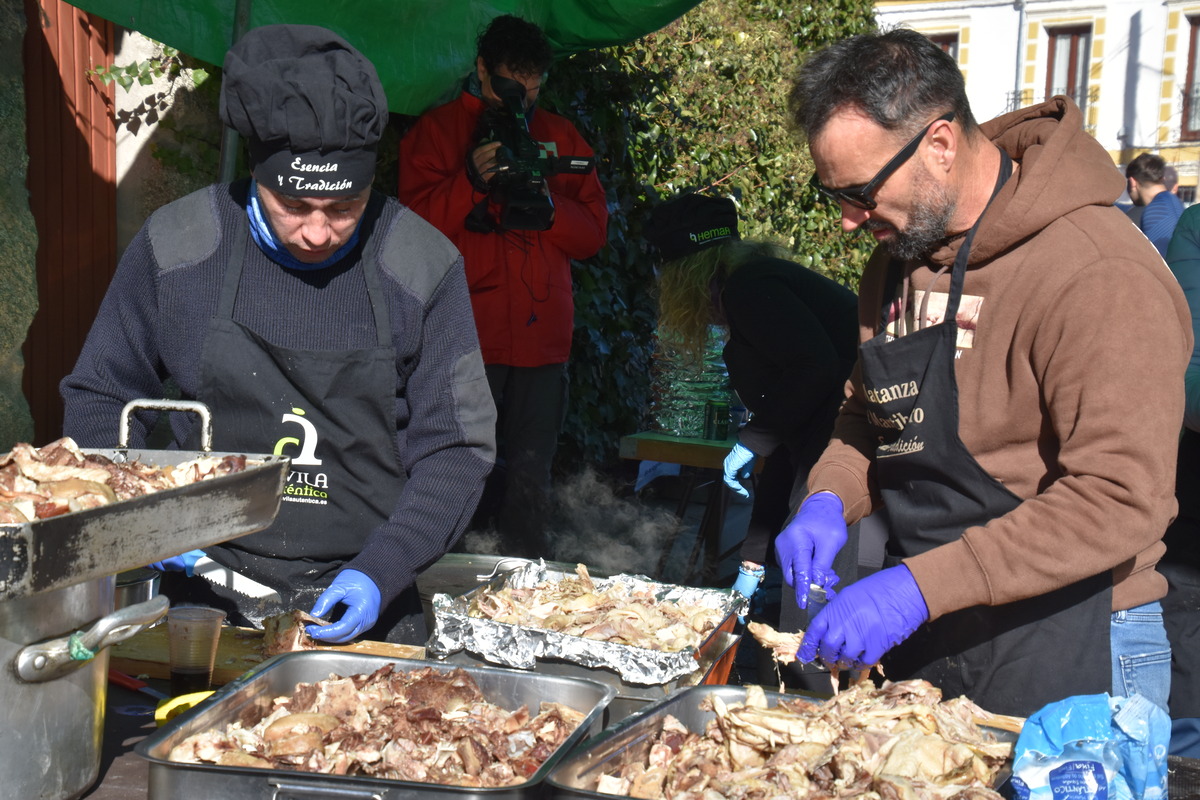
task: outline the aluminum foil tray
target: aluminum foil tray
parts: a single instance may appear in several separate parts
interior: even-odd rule
[[[649,587],[662,602],[714,608],[722,612],[723,619],[698,647],[675,652],[666,652],[601,641],[470,616],[468,610],[473,599],[488,590],[497,591],[505,587],[528,588],[542,582],[574,577],[574,573],[550,570],[541,561],[500,574],[462,595],[435,594],[433,598],[434,631],[426,645],[427,654],[437,659],[465,649],[492,663],[524,670],[534,669],[540,660],[557,659],[587,667],[613,670],[628,684],[647,685],[668,684],[699,669],[702,654],[717,644],[717,634],[733,631],[735,617],[744,600],[733,591],[688,587],[659,583],[642,576],[624,574],[594,579],[598,588],[604,589],[616,583],[626,583],[636,588]]]
[[[587,680],[529,674],[490,667],[463,667],[477,682],[488,701],[511,710],[525,704],[535,710],[541,701],[559,702],[587,714],[582,723],[526,782],[514,786],[485,789],[357,776],[331,775],[291,771],[174,762],[166,759],[171,749],[189,736],[213,728],[221,728],[245,715],[258,715],[277,695],[290,694],[298,683],[323,680],[334,674],[345,676],[372,672],[391,662],[400,670],[427,668],[447,671],[458,667],[434,662],[328,651],[307,651],[276,656],[221,689],[203,702],[170,722],[137,744],[134,752],[149,761],[149,799],[154,800],[294,800],[323,797],[399,800],[417,798],[487,798],[491,800],[540,797],[541,783],[555,764],[583,739],[600,732],[602,711],[615,692],[609,687]]]
[[[615,770],[629,763],[644,763],[652,743],[667,715],[672,715],[692,732],[701,733],[716,713],[700,710],[701,702],[708,697],[717,696],[727,704],[744,702],[747,689],[739,686],[697,686],[682,690],[665,700],[648,707],[619,725],[611,727],[587,740],[553,768],[546,779],[544,797],[548,800],[587,798],[610,800],[615,796],[590,789],[601,772]],[[806,698],[766,690],[767,704],[773,708],[785,695],[789,701]],[[986,727],[1001,741],[1016,742],[1017,734]],[[997,775],[997,786],[1006,781],[1010,773],[1007,767]]]

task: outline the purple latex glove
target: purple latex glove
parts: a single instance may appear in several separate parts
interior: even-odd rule
[[[912,635],[930,616],[921,591],[907,566],[901,565],[874,573],[846,587],[811,621],[796,658],[806,664],[818,656],[827,664],[859,670],[877,663],[887,651]]]
[[[339,602],[347,607],[341,618],[337,622],[327,625],[308,625],[305,630],[313,639],[338,644],[346,643],[372,627],[377,621],[381,604],[381,594],[375,582],[361,571],[346,569],[337,575],[331,585],[317,600],[310,613],[315,617],[325,617]]]
[[[820,492],[807,497],[797,512],[776,538],[775,549],[785,582],[794,588],[799,608],[807,608],[810,582],[825,588],[829,600],[836,596],[832,589],[839,579],[832,567],[834,558],[847,541],[848,535],[843,513],[843,504],[838,496],[830,492]]]
[[[189,577],[193,576],[194,568],[197,561],[206,555],[204,551],[198,549],[151,563],[147,567],[160,571],[183,571]]]

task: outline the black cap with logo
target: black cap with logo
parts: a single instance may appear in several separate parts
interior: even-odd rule
[[[663,260],[668,261],[685,256],[722,242],[739,238],[737,210],[733,199],[707,195],[694,192],[680,195],[659,205],[653,209],[645,235],[650,244],[658,250]]]
[[[280,24],[251,29],[229,49],[225,59],[220,109],[220,119],[248,140],[251,169],[258,183],[283,194],[302,197],[345,196],[370,188],[375,173],[376,149],[388,120],[387,99],[373,64],[339,35],[319,26]]]

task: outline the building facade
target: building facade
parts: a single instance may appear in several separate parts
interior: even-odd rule
[[[1187,204],[1196,200],[1200,161],[1200,0],[981,0],[880,0],[875,7],[881,28],[906,26],[924,33],[956,57],[965,76],[969,98],[978,119],[983,120],[1063,94],[1071,97],[1083,108],[1086,127],[1109,152],[1119,169],[1142,152],[1158,153],[1179,172],[1179,195]]]

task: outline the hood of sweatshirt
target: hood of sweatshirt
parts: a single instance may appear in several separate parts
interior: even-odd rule
[[[970,253],[969,263],[973,265],[995,258],[1069,213],[1088,206],[1112,206],[1124,190],[1125,180],[1105,149],[1083,129],[1083,114],[1070,98],[1058,96],[1044,103],[1015,111],[981,124],[982,134],[1007,153],[1020,166],[994,199],[984,214]],[[930,260],[938,264],[951,264],[964,237],[954,238],[933,253]]]

